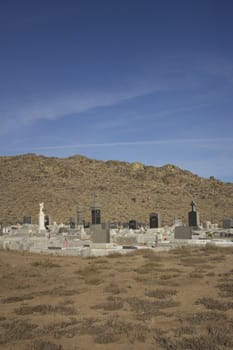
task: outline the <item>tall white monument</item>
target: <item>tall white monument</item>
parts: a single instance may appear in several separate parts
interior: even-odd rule
[[[39,231],[41,231],[45,230],[45,225],[44,223],[45,215],[43,211],[44,205],[44,203],[40,203],[40,207],[39,218]]]

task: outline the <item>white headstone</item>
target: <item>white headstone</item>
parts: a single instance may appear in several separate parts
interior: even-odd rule
[[[43,211],[44,203],[40,203],[40,207],[39,218],[39,231],[45,230],[44,220],[45,216],[45,215]]]

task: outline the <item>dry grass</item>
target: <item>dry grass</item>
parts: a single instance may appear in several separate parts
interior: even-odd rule
[[[1,326],[2,330],[0,334],[0,344],[6,344],[13,341],[17,341],[36,338],[42,335],[43,335],[43,330],[35,324],[32,323],[26,320],[17,319],[13,318],[15,319],[8,320],[2,323]]]
[[[56,306],[50,305],[46,304],[48,305],[39,304],[41,305],[29,306],[22,306],[19,308],[15,309],[15,313],[18,315],[30,315],[36,313],[38,313],[44,315],[54,313],[58,313],[64,315],[72,315],[76,314],[76,310],[72,307],[69,307],[61,305]]]
[[[124,305],[122,299],[118,297],[110,297],[112,296],[108,297],[106,302],[102,303],[92,306],[93,309],[102,309],[106,311],[113,311],[122,309]]]
[[[227,283],[222,283],[217,285],[217,288],[220,290],[219,295],[220,297],[224,297],[231,298],[233,297],[233,281],[231,281]]]
[[[61,346],[63,345],[58,345],[52,342],[48,341],[38,340],[36,340],[30,344],[26,347],[26,350],[62,350],[65,349]]]
[[[122,288],[116,284],[114,283],[110,283],[109,285],[104,288],[104,292],[109,293],[114,295],[127,292],[127,290]]]
[[[32,262],[31,265],[33,267],[50,268],[61,267],[61,265],[53,262],[54,261],[48,260],[50,259],[44,259],[46,260],[41,260]]]
[[[200,304],[204,305],[207,309],[223,311],[227,311],[229,309],[233,309],[233,302],[224,302],[214,299],[206,297],[204,297],[202,298],[197,300],[196,303],[196,304]]]
[[[233,303],[231,299],[233,278],[232,276],[233,250],[219,250],[211,247],[206,250],[196,248],[183,248],[165,253],[157,253],[152,250],[138,250],[124,256],[104,257],[86,259],[75,257],[46,257],[8,252],[0,250],[0,275],[5,277],[1,279],[0,288],[1,315],[0,320],[0,347],[7,350],[75,350],[104,349],[167,350],[229,350],[233,348]],[[214,271],[208,271],[207,266],[213,265]],[[17,287],[27,285],[27,289]]]

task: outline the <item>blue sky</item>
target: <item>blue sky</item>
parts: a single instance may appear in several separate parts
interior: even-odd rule
[[[139,161],[147,165],[160,166],[167,164],[174,164],[204,177],[214,176],[219,179],[233,182],[233,47],[232,43],[233,25],[233,3],[229,0],[80,0],[15,1],[0,1],[0,155],[14,155],[28,153],[42,154],[47,156],[66,157],[78,154],[101,160]]]

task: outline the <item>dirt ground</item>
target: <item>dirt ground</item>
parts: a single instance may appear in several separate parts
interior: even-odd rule
[[[203,248],[181,248],[168,252],[157,253],[150,250],[136,250],[124,256],[115,254],[105,257],[87,258],[52,256],[0,250],[0,349],[9,350],[83,350],[91,349],[152,350],[212,350],[233,349],[233,248],[218,248],[210,246]]]

